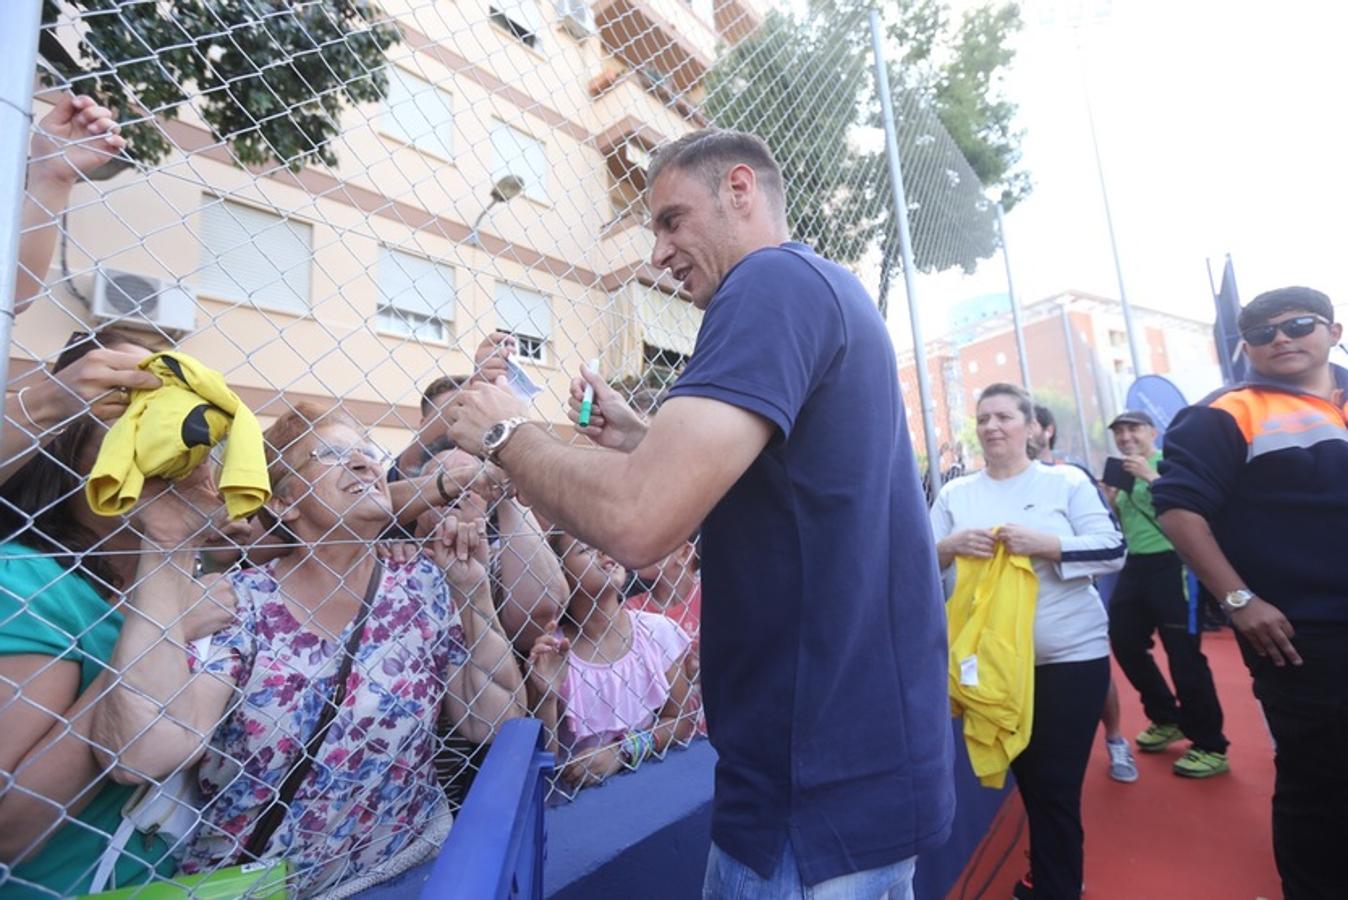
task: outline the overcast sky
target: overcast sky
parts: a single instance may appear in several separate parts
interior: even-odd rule
[[[1087,92],[1094,114],[1128,295],[1133,302],[1212,319],[1205,260],[1210,256],[1218,279],[1223,253],[1231,253],[1243,301],[1268,288],[1301,282],[1328,292],[1337,305],[1348,307],[1344,214],[1348,201],[1344,178],[1344,34],[1348,32],[1348,5],[1328,0],[1282,0],[1276,4],[1212,0],[1027,0],[1022,5],[1026,25],[1005,91],[1019,106],[1025,164],[1034,176],[1035,192],[1006,218],[1018,294],[1027,302],[1071,287],[1115,297],[1118,293],[1087,120]],[[950,302],[1006,289],[1001,259],[993,259],[971,277],[943,276],[918,282],[927,336],[940,332]],[[907,346],[906,311],[900,304],[891,316],[898,345]],[[1072,13],[1085,7],[1088,24],[1071,28]]]

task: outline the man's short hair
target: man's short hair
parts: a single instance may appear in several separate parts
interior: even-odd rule
[[[726,174],[735,165],[746,164],[754,170],[759,183],[773,201],[778,213],[785,214],[785,193],[782,172],[766,142],[755,135],[746,132],[708,128],[687,134],[661,148],[655,155],[647,169],[646,180],[648,186],[653,185],[663,171],[671,167],[699,177],[714,196]]]
[[[436,398],[446,393],[460,389],[469,380],[463,376],[442,376],[431,382],[424,390],[420,402],[420,409],[423,416],[429,415],[435,406]]]
[[[1057,433],[1056,428],[1056,421],[1053,413],[1047,406],[1040,404],[1035,404],[1033,408],[1034,412],[1034,417],[1041,429],[1046,430],[1052,427],[1053,431],[1048,440],[1048,449],[1052,450],[1055,449]]]
[[[1251,328],[1264,324],[1273,317],[1291,311],[1304,311],[1318,314],[1333,323],[1334,311],[1330,298],[1322,292],[1303,286],[1291,286],[1273,290],[1260,294],[1241,310],[1238,319],[1238,329],[1243,332]]]

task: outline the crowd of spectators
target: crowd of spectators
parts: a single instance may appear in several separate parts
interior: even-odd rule
[[[24,373],[9,383],[0,462],[0,896],[65,896],[211,872],[250,862],[284,860],[289,885],[298,895],[338,892],[393,874],[435,852],[497,731],[510,719],[533,714],[545,720],[559,759],[558,794],[568,794],[693,739],[700,727],[696,687],[699,601],[694,540],[636,580],[609,559],[541,523],[498,468],[455,446],[446,433],[444,407],[469,382],[503,377],[516,339],[495,331],[477,348],[471,373],[438,377],[425,387],[412,440],[394,456],[342,408],[292,402],[261,436],[270,497],[249,516],[230,516],[220,486],[224,443],[177,480],[149,477],[126,515],[96,515],[84,489],[113,422],[163,385],[141,364],[172,349],[147,332],[107,330],[74,334],[53,364]],[[124,145],[110,111],[80,96],[62,98],[40,124],[29,171],[16,313],[40,296],[70,188]],[[647,413],[657,398],[637,398]]]
[[[150,477],[125,515],[97,515],[84,490],[113,422],[162,385],[143,363],[172,350],[137,332],[74,333],[56,360],[9,383],[0,461],[0,896],[62,896],[216,871],[245,863],[284,861],[291,889],[302,895],[341,892],[396,873],[434,854],[500,726],[523,715],[540,718],[558,761],[556,791],[572,795],[705,734],[699,685],[701,590],[698,535],[636,572],[540,517],[497,465],[454,444],[446,410],[474,382],[504,383],[516,338],[498,331],[481,340],[470,373],[440,376],[424,387],[412,440],[394,456],[375,443],[366,426],[339,408],[294,402],[261,435],[269,495],[249,516],[230,515],[220,487],[220,450],[174,481]],[[948,471],[929,515],[948,594],[971,562],[1014,554],[1034,572],[1032,736],[1010,762],[1029,817],[1032,867],[1017,896],[1077,896],[1083,876],[1082,780],[1103,710],[1114,778],[1135,781],[1138,769],[1118,728],[1118,700],[1110,681],[1110,644],[1153,722],[1136,743],[1150,753],[1186,737],[1195,744],[1175,772],[1197,778],[1227,772],[1221,714],[1192,623],[1185,627],[1182,557],[1231,612],[1279,747],[1275,847],[1285,882],[1308,894],[1338,877],[1302,847],[1324,841],[1308,821],[1342,821],[1342,780],[1303,736],[1316,716],[1342,729],[1342,614],[1333,574],[1308,575],[1303,597],[1280,596],[1271,562],[1244,586],[1227,548],[1261,559],[1244,527],[1224,519],[1222,502],[1246,489],[1255,456],[1291,467],[1303,450],[1332,462],[1342,441],[1344,373],[1324,362],[1341,331],[1323,294],[1298,289],[1253,303],[1243,322],[1260,380],[1186,411],[1174,431],[1178,452],[1161,456],[1149,417],[1127,412],[1111,425],[1130,483],[1102,494],[1089,471],[1053,463],[1053,416],[1017,386],[992,384],[977,399],[977,433],[984,469]],[[123,147],[111,112],[84,96],[59,99],[32,144],[15,314],[43,292],[59,215],[74,183]],[[628,402],[613,388],[591,381],[592,418],[579,426],[584,383],[576,381],[570,407],[578,436],[623,451],[621,435],[659,408],[660,395],[645,390]],[[1294,437],[1260,431],[1254,417],[1279,404],[1312,422]],[[1268,347],[1319,339],[1317,363],[1291,372]],[[1113,625],[1095,580],[1126,564]],[[1150,660],[1151,634],[1161,629],[1179,701]],[[1290,535],[1297,527],[1279,508],[1263,513]],[[1317,783],[1301,778],[1285,758],[1319,774]],[[1337,807],[1314,796],[1328,782]]]

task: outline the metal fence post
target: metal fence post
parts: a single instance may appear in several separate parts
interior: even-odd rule
[[[36,56],[41,18],[42,0],[18,0],[8,5],[6,26],[0,33],[0,198],[9,198],[0,212],[0,434],[3,434],[5,390],[7,386],[11,337],[14,315],[19,242],[25,193],[25,173],[30,129]]]
[[[1106,223],[1116,275],[1121,309],[1123,315],[1134,379],[1140,377],[1143,373],[1131,306],[1127,296],[1124,279],[1111,212],[1108,193],[1088,87],[1086,84],[1086,109],[1095,162],[1100,185]]]
[[[1007,245],[1004,218],[1004,211],[1000,202],[995,207],[998,231],[1006,273],[1008,293],[1012,315],[1014,333],[1017,349],[1022,385],[1028,391],[1033,391],[1029,370],[1029,363],[1024,341],[1024,337],[1020,306],[1014,287],[1011,262]]]
[[[883,118],[893,204],[900,245],[904,279],[914,351],[914,357],[928,461],[926,478],[930,481],[930,496],[934,497],[941,486],[940,473],[940,454],[934,426],[934,403],[928,373],[924,339],[914,283],[914,265],[896,126],[883,50],[881,27],[878,10],[873,8],[868,12],[877,85]]]
[[[1083,400],[1079,380],[1075,346],[1075,340],[1069,314],[1065,304],[1060,304],[1059,309],[1064,337],[1066,344],[1067,356],[1077,419],[1082,439],[1082,452],[1086,458],[1082,461],[1089,467],[1091,464],[1090,453],[1090,440],[1087,427]]]

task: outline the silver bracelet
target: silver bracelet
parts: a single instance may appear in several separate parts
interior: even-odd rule
[[[63,432],[67,426],[51,429],[44,429],[27,408],[24,399],[24,393],[32,387],[30,383],[19,390],[16,396],[16,400],[22,414],[35,431],[29,433],[39,439],[47,435],[58,436]]]

